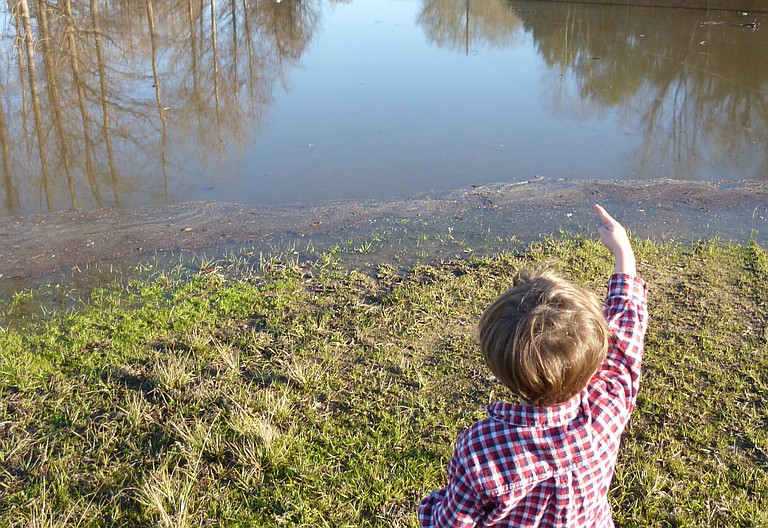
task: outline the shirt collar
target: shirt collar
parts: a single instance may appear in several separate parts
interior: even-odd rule
[[[532,427],[554,427],[566,424],[574,420],[579,415],[581,404],[581,395],[578,394],[568,401],[555,406],[540,407],[502,402],[494,402],[485,408],[489,417],[515,426]]]

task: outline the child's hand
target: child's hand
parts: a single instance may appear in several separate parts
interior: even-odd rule
[[[604,208],[599,205],[595,205],[594,207],[600,218],[603,224],[603,227],[598,228],[598,233],[603,244],[615,255],[621,252],[632,251],[626,231],[622,225],[608,214]]]
[[[614,254],[616,261],[615,272],[636,275],[636,267],[634,253],[630,244],[625,228],[607,213],[604,208],[599,205],[594,206],[604,226],[598,229],[598,233],[603,244]]]

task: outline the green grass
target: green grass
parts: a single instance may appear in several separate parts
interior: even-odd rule
[[[596,241],[577,237],[546,239],[521,253],[457,260],[403,271],[383,264],[374,273],[345,269],[329,254],[312,263],[273,259],[254,267],[205,263],[206,273],[198,275],[171,270],[97,289],[73,309],[53,311],[0,329],[0,526],[382,526],[416,526],[415,506],[425,494],[444,485],[444,471],[457,433],[481,416],[480,404],[508,396],[483,367],[475,341],[476,323],[484,307],[505,288],[519,267],[549,265],[597,292],[602,292],[613,265],[608,254]],[[650,284],[650,317],[644,377],[638,406],[623,439],[610,498],[618,526],[768,526],[768,252],[755,244],[737,245],[709,241],[690,246],[635,240],[640,271]],[[26,292],[5,305],[6,321],[35,301],[36,292]]]

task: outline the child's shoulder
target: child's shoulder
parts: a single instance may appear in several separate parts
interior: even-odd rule
[[[516,419],[524,414],[519,411],[521,406],[504,402],[495,402],[488,406],[484,406],[487,416],[474,422],[459,434],[456,445],[469,451],[478,450],[486,450],[491,446],[499,443],[508,445],[516,440],[518,436],[517,431],[521,425]]]
[[[534,428],[525,426],[503,417],[494,414],[492,410],[502,407],[515,414],[522,406],[500,403],[493,404],[488,416],[473,423],[458,436],[452,461],[456,468],[461,467],[467,478],[485,490],[490,490],[499,495],[507,492],[512,489],[524,488],[542,479],[541,470],[552,473],[547,460],[551,457],[536,440],[538,435],[533,432]]]

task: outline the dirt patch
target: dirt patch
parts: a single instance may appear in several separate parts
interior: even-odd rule
[[[66,211],[53,214],[0,219],[0,278],[37,277],[60,270],[97,262],[130,260],[157,251],[202,248],[225,242],[256,241],[283,235],[307,237],[320,234],[329,235],[344,229],[382,219],[420,218],[462,224],[465,230],[486,229],[488,222],[524,237],[590,221],[592,203],[603,203],[637,233],[644,236],[696,238],[719,234],[731,239],[765,237],[768,208],[768,184],[756,182],[685,182],[665,180],[618,182],[600,180],[586,181],[536,179],[520,183],[483,186],[386,202],[351,202],[271,207],[257,207],[216,202],[199,202],[125,210],[108,208],[92,211]]]

